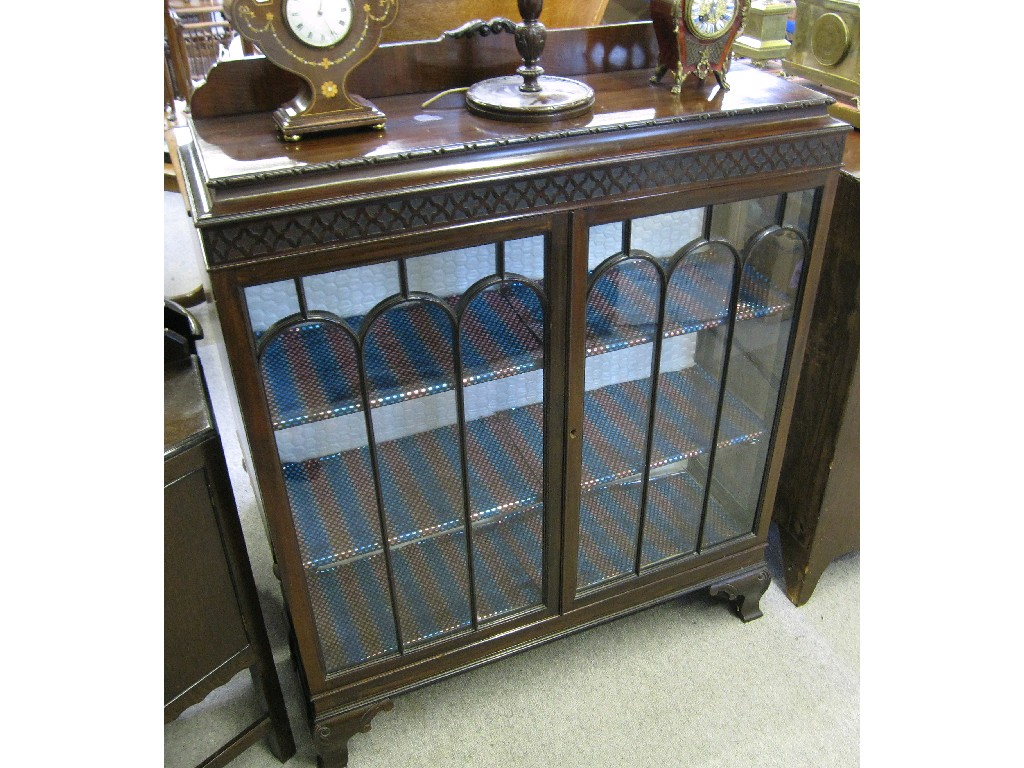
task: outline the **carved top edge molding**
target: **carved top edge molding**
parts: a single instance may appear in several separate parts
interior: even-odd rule
[[[821,97],[782,104],[657,118],[598,126],[588,126],[471,142],[423,148],[405,152],[347,159],[237,175],[206,180],[210,189],[225,189],[283,179],[369,167],[385,166],[390,164],[457,155],[494,149],[624,131],[733,118],[744,116],[826,107],[836,103],[834,98],[823,95]]]
[[[372,200],[352,201],[324,208],[292,210],[263,217],[224,221],[200,228],[209,267],[226,266],[369,239],[504,216],[527,214],[611,198],[751,178],[759,175],[840,166],[846,131],[831,131],[804,136],[797,135],[740,146],[724,147],[709,151],[687,150],[655,157],[623,159],[600,167],[564,169],[533,176],[497,179],[457,186],[423,190]]]

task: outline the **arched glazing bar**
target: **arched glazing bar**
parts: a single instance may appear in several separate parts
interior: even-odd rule
[[[472,530],[475,606],[478,621],[487,621],[542,605],[544,538],[544,357],[547,309],[547,299],[539,284],[517,273],[504,272],[479,280],[463,294],[456,308],[459,328],[459,353],[463,374],[461,426],[466,450],[467,507]]]
[[[281,403],[294,404],[323,414],[325,404],[333,418],[301,427],[313,448],[297,449],[291,439],[296,431],[285,419],[276,435],[284,480],[306,573],[325,670],[334,671],[402,650],[401,632],[383,510],[374,477],[366,393],[359,370],[358,335],[346,321],[328,312],[309,312],[302,301],[302,311],[275,323],[261,336],[257,348],[258,363],[272,410],[281,413]],[[299,399],[296,404],[268,391],[284,388]],[[311,357],[310,349],[321,351]]]
[[[803,286],[803,275],[809,255],[808,238],[795,227],[773,223],[750,235],[742,253],[740,284],[736,304],[737,323],[730,341],[728,356],[723,373],[725,384],[721,419],[723,424],[752,415],[761,426],[759,432],[728,451],[717,450],[712,458],[711,493],[708,512],[700,530],[700,550],[753,532],[763,491],[765,473],[775,427],[793,332],[793,319]],[[729,443],[727,437],[720,436],[716,443],[719,448]],[[776,217],[782,219],[784,205],[779,205]]]
[[[663,323],[662,309],[666,275],[660,262],[644,250],[617,253],[601,262],[592,272],[588,281],[585,386],[577,589],[582,590],[633,572],[643,506],[645,466],[649,447],[649,429],[656,381],[654,375]]]
[[[739,269],[739,254],[726,241],[697,238],[666,260],[667,286],[662,298],[661,345],[656,358],[655,397],[648,434],[641,527],[635,555],[635,572],[668,559],[696,551],[700,527],[707,512],[709,470],[721,425],[724,357],[733,329]],[[729,424],[727,431],[733,440],[740,439],[745,425]],[[694,362],[695,350],[699,344],[707,363],[701,366]]]
[[[407,648],[477,625],[473,583],[472,532],[468,515],[465,442],[459,424],[464,421],[456,315],[450,304],[430,294],[410,290],[408,295],[393,296],[374,307],[364,319],[360,334],[362,368],[370,406],[391,401],[391,407],[375,409],[368,420],[376,481],[379,488],[394,575],[397,611],[403,630],[403,647]],[[405,401],[406,393],[436,394],[421,400]]]

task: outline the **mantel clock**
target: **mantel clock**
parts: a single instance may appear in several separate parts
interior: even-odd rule
[[[685,79],[693,72],[702,82],[712,71],[723,90],[730,89],[725,77],[729,70],[733,42],[742,29],[751,0],[651,0],[651,14],[659,49],[659,64],[650,82],[658,83],[670,70],[675,77],[671,93],[678,94]]]
[[[303,78],[309,88],[272,113],[285,140],[294,141],[308,134],[334,130],[370,126],[383,129],[386,119],[384,113],[367,100],[347,92],[346,81],[353,70],[373,53],[379,42],[383,29],[394,20],[399,0],[225,0],[224,11],[241,36],[256,45],[272,63]]]
[[[796,28],[792,46],[782,62],[786,75],[800,77],[824,87],[837,101],[830,113],[859,127],[859,82],[860,78],[859,43],[859,1],[843,0],[797,0]]]

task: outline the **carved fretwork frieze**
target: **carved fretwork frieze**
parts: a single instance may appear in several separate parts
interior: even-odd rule
[[[716,182],[746,179],[757,175],[838,165],[842,157],[843,133],[828,134],[704,152],[693,152],[627,161],[600,167],[543,174],[532,177],[494,180],[376,200],[354,202],[312,211],[301,211],[204,227],[203,232],[206,253],[210,266],[227,264],[356,241],[503,216],[544,211],[557,207],[606,198]]]

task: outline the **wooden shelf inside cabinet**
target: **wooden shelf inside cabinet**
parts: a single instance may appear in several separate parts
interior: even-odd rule
[[[677,96],[648,82],[657,52],[651,25],[551,31],[552,66],[595,89],[592,113],[537,126],[491,120],[468,112],[457,94],[423,107],[436,91],[470,84],[506,68],[507,54],[490,39],[379,48],[373,72],[361,68],[359,89],[389,116],[386,131],[314,136],[288,146],[277,138],[270,112],[293,85],[257,58],[219,64],[193,98],[190,123],[178,131],[182,170],[212,283],[258,486],[279,566],[318,755],[327,768],[346,764],[348,740],[404,691],[705,586],[736,601],[744,621],[760,616],[767,536],[807,330],[847,126],[828,115],[829,98],[742,64],[730,71],[731,90],[695,85]]]

